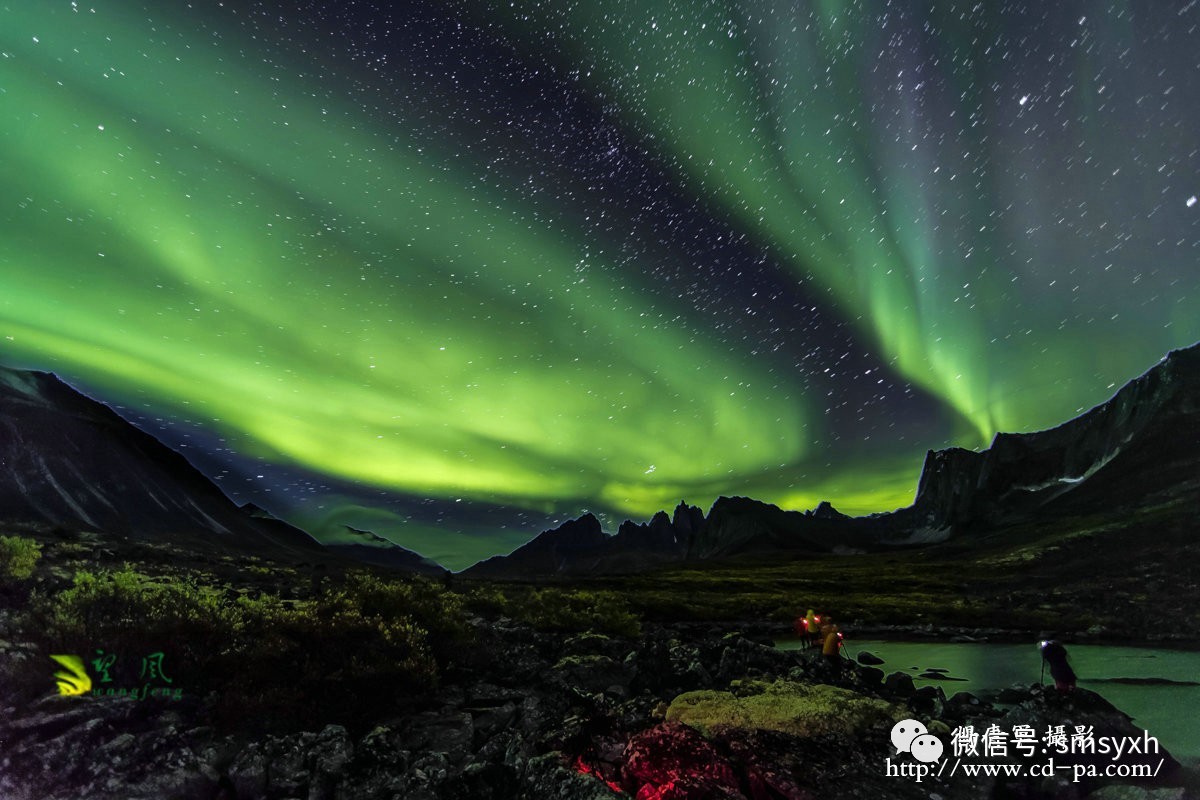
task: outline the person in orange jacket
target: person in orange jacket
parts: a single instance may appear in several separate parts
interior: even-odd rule
[[[794,631],[801,640],[803,649],[810,649],[816,646],[821,641],[820,624],[820,617],[816,615],[813,609],[809,608],[805,616],[797,618],[794,624]]]
[[[816,646],[820,639],[820,631],[821,617],[815,614],[813,609],[809,608],[805,618],[805,623],[810,647]]]
[[[825,658],[840,662],[840,651],[842,636],[840,629],[834,622],[833,619],[827,616],[824,624],[820,627],[820,632],[822,643],[822,654]]]

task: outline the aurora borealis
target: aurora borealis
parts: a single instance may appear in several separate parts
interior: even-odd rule
[[[683,498],[705,506],[719,494],[747,494],[796,509],[827,499],[846,512],[886,510],[909,502],[926,448],[986,445],[995,431],[1046,428],[1100,402],[1167,352],[1200,339],[1200,5],[1109,3],[1044,4],[772,2],[435,2],[407,8],[384,3],[77,3],[52,1],[0,7],[0,363],[54,370],[180,445],[241,500],[255,499],[296,520],[361,523],[453,566],[509,549],[545,521],[590,511],[644,517]]]

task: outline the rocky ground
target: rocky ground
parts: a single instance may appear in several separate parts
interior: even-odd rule
[[[992,695],[947,694],[938,686],[915,687],[909,674],[800,651],[778,651],[768,637],[790,631],[767,621],[732,632],[728,624],[643,621],[636,636],[548,630],[499,614],[467,613],[469,652],[453,660],[433,689],[381,698],[368,724],[331,719],[299,731],[251,732],[219,724],[221,691],[185,692],[179,700],[54,695],[48,676],[54,667],[20,615],[20,598],[63,589],[78,566],[138,560],[172,570],[220,567],[242,595],[280,588],[275,568],[140,545],[129,547],[79,535],[61,544],[43,536],[44,556],[28,586],[0,594],[0,676],[45,675],[46,691],[33,695],[0,681],[0,796],[8,800],[177,800],[507,798],[682,800],[789,800],[793,798],[1068,798],[1162,800],[1190,797],[1187,776],[1168,754],[1126,755],[1121,764],[1144,763],[1157,772],[1155,780],[1121,784],[1089,779],[1074,782],[1065,768],[1052,778],[969,777],[961,773],[913,778],[914,758],[896,753],[889,736],[896,721],[916,718],[948,748],[954,728],[1027,725],[1040,732],[1052,725],[1091,726],[1095,736],[1141,736],[1126,716],[1092,692],[1077,690],[1066,698],[1039,685],[1018,686]],[[1057,757],[1059,767],[1106,765],[1106,756]],[[310,580],[293,566],[285,570],[296,597],[308,590]],[[888,775],[888,762],[908,771]]]
[[[912,716],[945,740],[955,726],[1028,723],[1040,731],[1050,724],[1092,724],[1097,735],[1139,735],[1127,717],[1085,689],[1065,699],[1039,686],[1016,687],[994,697],[946,696],[939,687],[914,688],[910,677],[844,661],[832,665],[809,653],[781,651],[737,633],[704,635],[651,626],[636,641],[591,634],[566,636],[538,633],[522,625],[476,619],[479,648],[490,658],[490,668],[459,676],[416,708],[391,716],[382,708],[380,722],[369,730],[351,732],[338,725],[284,735],[249,737],[217,732],[205,724],[207,697],[173,701],[50,696],[19,708],[5,704],[0,719],[0,796],[14,800],[282,798],[617,798],[904,798],[1009,797],[1180,798],[1178,769],[1168,754],[1155,784],[1117,789],[1094,781],[1072,784],[1065,773],[1054,779],[924,779],[886,775],[886,761],[916,763],[895,753],[888,738],[894,722]],[[24,648],[8,643],[1,658],[21,660]],[[1158,755],[1143,760],[1157,767]]]

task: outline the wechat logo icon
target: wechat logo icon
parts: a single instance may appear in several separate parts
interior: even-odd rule
[[[932,763],[940,759],[943,754],[944,748],[942,742],[936,737],[928,733],[926,726],[917,720],[907,719],[896,723],[893,727],[891,733],[891,742],[896,749],[897,753],[909,752],[917,761],[924,763]]]

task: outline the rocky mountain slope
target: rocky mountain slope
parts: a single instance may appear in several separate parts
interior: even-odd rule
[[[324,552],[320,545],[304,532],[268,515],[251,513],[238,507],[181,455],[123,419],[110,408],[83,395],[49,373],[14,370],[0,367],[0,517],[6,522],[36,522],[64,528],[100,531],[140,538],[174,537],[221,542],[224,546],[305,554]]]
[[[60,528],[90,530],[156,541],[174,540],[224,549],[235,548],[312,558],[351,559],[427,575],[443,575],[446,571],[435,563],[370,532],[351,529],[351,540],[326,547],[304,532],[251,503],[239,507],[180,454],[128,422],[106,405],[88,398],[49,373],[16,370],[0,367],[0,520],[11,523],[41,523]]]
[[[1017,520],[1035,514],[1090,513],[1200,499],[1200,345],[1170,353],[1148,372],[1125,385],[1110,400],[1055,428],[1035,433],[997,435],[989,449],[977,453],[956,448],[928,453],[915,502],[910,512],[920,524],[941,529]]]

